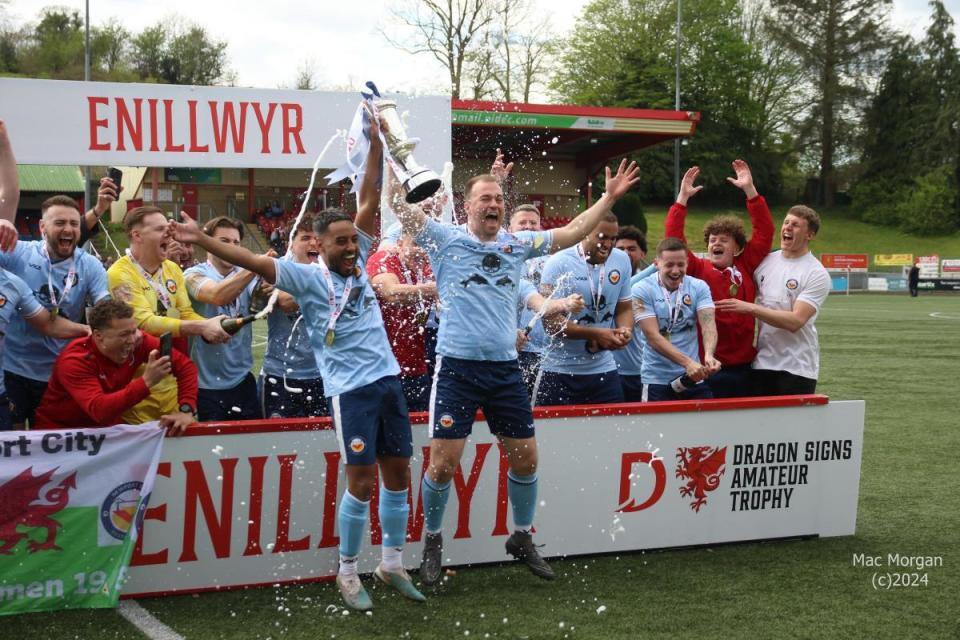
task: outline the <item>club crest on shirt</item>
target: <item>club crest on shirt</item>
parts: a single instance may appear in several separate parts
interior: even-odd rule
[[[362,453],[366,448],[366,444],[364,439],[360,436],[356,436],[350,440],[349,445],[350,448],[353,453],[358,454]]]
[[[514,251],[511,245],[508,244],[503,246],[502,245],[501,250],[505,253],[510,254]]]
[[[79,280],[79,276],[77,273],[73,273],[72,282],[73,282],[71,286],[77,286]],[[64,287],[68,286],[68,276],[70,275],[69,273],[64,275],[63,280],[63,285]]]
[[[166,280],[165,284],[167,291],[171,294],[176,294],[177,290],[177,286],[175,280],[171,279]]]
[[[790,290],[794,290],[798,288],[798,282],[796,279],[790,278],[792,279],[787,280],[785,287]]]
[[[689,306],[692,304],[692,299],[690,295],[685,293],[682,299],[683,304]]]
[[[615,285],[619,283],[621,276],[620,272],[617,270],[612,270],[608,277],[610,283]]]
[[[439,419],[438,424],[443,428],[449,428],[453,426],[454,422],[452,415],[447,414],[443,414]]]
[[[2,294],[0,294],[0,308],[1,308],[6,305],[7,300],[6,296]]]

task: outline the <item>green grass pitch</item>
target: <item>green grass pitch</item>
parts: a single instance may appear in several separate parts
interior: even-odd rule
[[[542,583],[517,564],[461,570],[419,607],[374,587],[375,610],[371,615],[343,614],[334,585],[322,584],[141,600],[140,605],[187,639],[469,638],[960,638],[960,509],[957,456],[960,451],[960,296],[855,295],[830,297],[817,324],[823,353],[820,391],[836,399],[866,399],[866,425],[857,534],[852,537],[765,544],[752,544],[554,561],[560,579]],[[0,619],[2,637],[16,640],[141,638],[141,634],[114,611],[73,611],[54,614],[35,614]],[[871,586],[870,570],[851,566],[853,553],[941,556],[944,566],[928,569],[928,586],[876,592]]]

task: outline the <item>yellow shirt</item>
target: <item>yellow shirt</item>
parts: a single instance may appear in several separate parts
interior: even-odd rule
[[[154,285],[147,281],[139,268],[126,255],[113,264],[107,272],[108,284],[112,296],[128,303],[134,309],[134,318],[142,331],[158,337],[167,332],[179,337],[181,320],[206,320],[203,316],[196,313],[191,306],[182,270],[173,261],[165,260],[151,278],[158,287],[163,287],[169,296],[170,308],[165,310],[159,302]],[[159,419],[162,415],[177,412],[179,405],[176,379],[169,375],[152,388],[150,395],[123,415],[124,420],[130,424],[138,424]],[[134,374],[141,377],[145,365]]]

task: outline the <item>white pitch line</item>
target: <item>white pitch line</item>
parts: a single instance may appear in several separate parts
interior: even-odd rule
[[[941,319],[956,320],[960,320],[960,316],[956,316],[945,314],[942,312],[933,312],[928,315],[934,318]]]
[[[118,613],[136,627],[150,640],[184,640],[184,636],[182,636],[156,618],[134,600],[122,600],[118,605],[117,609]]]

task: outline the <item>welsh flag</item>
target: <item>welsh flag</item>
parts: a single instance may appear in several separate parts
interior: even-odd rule
[[[164,432],[155,421],[149,424],[50,431],[0,431],[0,615],[70,608],[108,608],[117,604],[124,576],[155,478]]]

